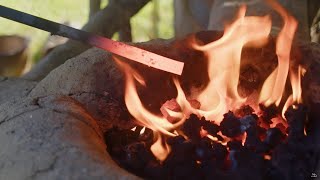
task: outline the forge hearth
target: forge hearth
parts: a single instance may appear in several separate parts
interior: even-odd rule
[[[115,130],[116,126],[120,132],[141,133],[139,127],[127,111],[123,98],[124,84],[123,76],[109,53],[93,48],[78,56],[69,60],[64,64],[50,73],[46,78],[39,82],[34,82],[18,79],[1,79],[0,132],[1,147],[0,152],[0,179],[40,179],[44,177],[51,179],[58,179],[62,176],[71,179],[139,179],[137,176],[125,170],[118,165],[107,150],[111,145],[107,146],[110,142],[103,135]],[[283,172],[290,172],[289,177],[299,178],[309,173],[320,174],[318,161],[320,136],[319,110],[320,98],[319,94],[320,82],[318,75],[320,71],[320,48],[318,44],[304,44],[296,42],[292,53],[299,61],[306,71],[302,81],[302,94],[308,118],[304,125],[307,136],[299,128],[291,130],[281,126],[268,129],[258,129],[264,136],[261,141],[275,148],[272,155],[253,157],[252,149],[246,149],[245,146],[255,147],[255,132],[246,136],[252,138],[249,144],[242,145],[242,139],[235,140],[225,144],[223,136],[237,134],[238,130],[219,133],[215,128],[221,130],[221,126],[228,126],[228,123],[215,126],[208,125],[207,131],[217,135],[214,143],[217,144],[213,152],[218,161],[223,161],[226,156],[233,158],[238,164],[234,167],[232,163],[225,163],[217,164],[210,162],[208,167],[217,166],[224,170],[243,167],[243,174],[255,176],[253,168],[259,168],[259,161],[267,161],[268,168],[263,170],[272,177]],[[182,87],[186,90],[187,95],[191,85],[200,85],[209,80],[202,68],[207,65],[203,60],[204,54],[191,48],[187,43],[189,38],[177,40],[157,40],[135,45],[159,54],[175,59],[183,59],[185,63],[185,72],[180,79]],[[276,65],[274,39],[270,37],[270,42],[262,48],[244,48],[242,56],[242,65],[246,71],[241,71],[239,91],[243,94],[249,94],[255,91]],[[137,70],[148,83],[147,89],[138,86],[140,96],[143,102],[151,112],[158,112],[162,104],[176,96],[176,90],[169,74],[137,64],[131,63],[132,67]],[[241,111],[233,111],[234,115],[249,118],[243,121],[245,129],[250,130],[251,122],[255,117],[246,117],[252,113],[249,107]],[[148,146],[152,133],[146,128],[142,141],[139,133],[140,139],[128,149],[139,149],[143,140]],[[151,161],[146,171],[154,175],[158,174],[159,161],[150,156]],[[204,32],[197,35],[201,39],[218,39],[222,33],[210,32]],[[184,143],[188,140],[184,137],[178,136],[167,140],[169,144]],[[272,116],[273,110],[265,109],[269,113],[264,114],[266,123]],[[215,176],[225,177],[225,172],[213,171]],[[297,138],[295,133],[292,141],[288,140],[291,131],[297,131]],[[300,158],[294,160],[294,156],[284,156],[288,151]],[[152,155],[148,148],[142,148],[142,152]],[[309,144],[312,148],[313,153],[305,154],[305,150],[309,151]],[[203,147],[211,139],[204,138]],[[285,96],[290,92],[290,88],[286,88]],[[111,139],[122,139],[117,136],[112,136]],[[310,169],[305,166],[304,162],[310,165]],[[301,136],[303,140],[294,141]],[[294,115],[292,123],[296,123]],[[232,173],[226,176],[234,177]],[[246,163],[247,158],[252,161]],[[298,142],[289,144],[285,142]],[[276,114],[281,116],[281,111]],[[131,131],[136,126],[136,131]],[[242,149],[238,154],[237,149]]]

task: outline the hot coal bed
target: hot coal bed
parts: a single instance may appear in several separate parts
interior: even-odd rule
[[[143,127],[139,126],[133,130],[129,129],[121,129],[114,127],[105,133],[105,138],[108,149],[108,151],[116,163],[123,168],[136,175],[146,179],[234,179],[259,180],[257,179],[302,180],[316,178],[318,169],[320,149],[316,142],[314,135],[314,130],[315,120],[319,120],[319,116],[317,111],[318,107],[307,108],[305,105],[299,104],[294,106],[289,107],[285,113],[288,125],[287,129],[280,123],[270,128],[266,128],[265,124],[269,125],[272,124],[272,118],[281,115],[275,106],[264,107],[260,105],[260,112],[258,116],[251,107],[247,105],[233,112],[230,111],[225,114],[220,126],[197,116],[192,114],[180,128],[185,136],[167,137],[166,140],[167,144],[171,146],[171,151],[165,160],[161,162],[154,156],[150,150],[153,140],[153,134],[152,130],[148,129],[141,131]],[[200,131],[205,130],[212,138],[206,136],[202,137]]]

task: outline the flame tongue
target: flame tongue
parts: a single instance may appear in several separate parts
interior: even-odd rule
[[[291,16],[277,3],[273,1],[269,0],[267,2],[281,15],[284,21],[284,25],[278,36],[276,44],[276,52],[278,59],[278,68],[275,69],[273,73],[269,76],[262,89],[260,98],[260,102],[262,102],[267,106],[274,103],[278,106],[280,103],[283,94],[286,81],[289,69],[290,55],[293,38],[297,27],[297,23],[295,19]],[[271,90],[270,87],[274,87]]]

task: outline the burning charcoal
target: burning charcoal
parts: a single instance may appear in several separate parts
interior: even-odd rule
[[[202,119],[201,120],[201,124],[204,130],[205,130],[209,133],[208,134],[215,136],[219,131],[219,126],[215,124],[212,122]]]
[[[186,139],[184,137],[179,135],[180,136],[171,137],[170,136],[167,140],[168,145],[172,146],[179,145],[186,141]]]
[[[243,117],[248,115],[252,115],[254,111],[252,107],[248,105],[243,105],[245,106],[241,106],[240,108],[235,111],[236,116],[239,117]]]
[[[135,128],[130,129],[138,135],[136,136],[138,136],[144,127],[142,126],[135,126]]]
[[[251,127],[252,127],[256,128],[257,124],[257,120],[258,118],[257,116],[252,114],[253,115],[247,115],[239,119],[239,120],[241,124],[241,130],[242,134],[244,132]]]
[[[262,116],[261,117],[262,119],[265,123],[270,124],[272,123],[271,119],[275,117],[279,114],[279,112],[276,105],[274,104],[271,105],[267,107],[266,108],[263,104],[259,104],[259,107],[262,112]]]
[[[195,145],[190,141],[184,141],[184,142],[180,144],[176,144],[171,147],[171,151],[168,156],[166,160],[163,162],[168,166],[173,166],[182,162],[189,161],[187,162],[194,161],[195,161]]]
[[[165,118],[170,122],[174,123],[177,119],[178,118],[171,117],[168,111],[169,110],[177,112],[181,111],[181,109],[179,105],[176,100],[177,99],[172,99],[167,101],[161,106],[160,110],[161,112],[164,117]]]
[[[277,123],[275,127],[279,129],[283,134],[287,134],[288,132],[288,128],[286,128],[286,126],[282,123]]]
[[[212,159],[214,154],[213,155],[212,141],[208,138],[202,138],[200,142],[196,145],[195,150],[196,159],[202,161],[204,161]]]
[[[188,99],[189,104],[190,102],[191,107],[195,108],[196,109],[200,109],[201,105],[200,102],[194,99]]]
[[[272,128],[268,129],[266,133],[266,137],[264,141],[264,143],[265,143],[272,148],[273,148],[279,144],[281,143],[285,136],[281,131],[279,128]]]
[[[271,162],[267,162],[265,167],[265,169],[266,167],[265,172],[263,176],[264,178],[262,179],[267,180],[271,179],[274,180],[281,180],[285,179],[284,175],[278,170],[280,169],[278,169],[271,164]]]
[[[259,154],[265,154],[269,152],[270,150],[270,146],[264,142],[260,142],[255,148],[255,152]]]
[[[239,150],[243,148],[242,143],[239,141],[230,141],[227,143],[227,147],[228,146],[230,150]]]
[[[196,179],[200,177],[201,176],[198,165],[196,162],[195,145],[190,141],[184,141],[184,142],[180,144],[176,144],[170,148],[172,148],[172,149],[167,158],[163,163],[165,167],[169,173],[170,178],[168,179]]]
[[[240,173],[243,179],[260,179],[262,175],[263,171],[262,172],[263,169],[264,161],[262,156],[251,151],[247,149],[243,148],[243,149],[239,151],[235,150],[231,150],[229,155],[231,162],[231,170],[234,172]]]
[[[225,172],[221,169],[222,163],[219,163],[214,160],[210,160],[212,161],[208,161],[201,163],[201,170],[204,177],[204,179],[211,180],[211,179],[224,180],[229,180],[233,179],[231,177],[232,174],[229,172]]]
[[[228,154],[227,148],[223,145],[219,143],[215,143],[212,148],[212,152],[216,160],[221,163],[222,162],[225,160]]]
[[[210,157],[201,160],[201,165],[202,171],[206,177],[212,177],[220,173],[218,171],[222,170],[225,165],[228,153],[227,148],[223,145],[222,144],[213,142],[211,145],[210,149],[211,149]],[[217,175],[216,179],[218,177]]]
[[[121,130],[117,127],[114,127],[112,128],[104,134],[105,141],[108,149],[109,153],[114,156],[120,156],[122,152],[123,154],[124,149],[124,145],[125,146],[138,140],[138,135],[133,131],[129,129]]]
[[[230,150],[229,154],[229,158],[231,162],[231,170],[236,170],[238,167],[238,163],[236,159],[236,154],[239,152],[236,150]]]
[[[170,178],[168,179],[176,180],[185,179],[194,180],[203,179],[203,176],[200,170],[200,168],[196,161],[190,161],[192,162],[187,162],[179,164],[170,168]]]
[[[201,122],[199,118],[196,115],[192,114],[189,119],[187,119],[185,123],[182,126],[182,130],[186,136],[196,142],[197,141],[199,141],[201,137],[200,134],[201,126]]]
[[[259,138],[258,132],[256,127],[251,127],[246,130],[247,135],[244,146],[250,149],[255,151],[257,147],[261,144],[261,142]]]
[[[223,141],[225,139],[223,137],[218,134],[214,137],[217,137],[218,139],[218,141]]]
[[[264,139],[265,137],[266,131],[268,131],[264,128],[259,126],[257,126],[257,129],[260,139]]]
[[[300,138],[304,137],[304,126],[306,119],[307,112],[306,107],[300,104],[296,106],[296,108],[292,106],[291,105],[285,113],[285,116],[288,122],[289,126],[289,131],[288,138],[298,139],[302,139]]]
[[[234,137],[241,134],[241,124],[238,118],[230,111],[229,112],[225,114],[223,119],[220,125],[220,129],[223,135],[227,136],[228,137]]]
[[[137,140],[138,136],[138,134],[133,131],[129,129],[120,129],[117,127],[113,127],[113,128],[106,132],[105,134],[105,138],[107,143],[111,143],[125,145],[129,144]]]
[[[310,103],[310,110],[308,114],[308,122],[306,125],[306,132],[308,136],[308,137],[312,138],[314,144],[320,145],[320,110],[319,112],[320,107],[320,103]]]
[[[164,167],[157,161],[149,161],[145,167],[144,170],[144,177],[147,179],[160,179],[158,180],[166,179],[168,176],[168,174]]]
[[[310,179],[310,176],[315,169],[318,164],[317,159],[318,154],[316,155],[315,147],[312,146],[312,144],[307,143],[306,138],[304,138],[299,141],[296,141],[292,143],[285,143],[278,145],[275,149],[272,154],[272,160],[271,158],[272,163],[280,172],[280,173],[284,175],[285,179],[299,180]]]
[[[151,146],[151,145],[153,142],[153,131],[151,129],[147,128],[144,129],[146,130],[142,133],[139,132],[139,141],[142,141],[146,143]]]
[[[129,170],[131,170],[135,172],[139,172],[143,170],[147,162],[152,160],[152,156],[146,149],[145,143],[144,143],[136,142],[138,143],[133,143],[126,146],[125,149],[126,156],[125,163],[125,167]]]

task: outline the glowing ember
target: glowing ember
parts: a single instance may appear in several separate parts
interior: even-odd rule
[[[234,110],[248,102],[246,97],[241,97],[238,92],[238,88],[240,72],[241,55],[243,47],[261,47],[267,43],[272,25],[271,18],[268,16],[259,17],[255,16],[245,16],[246,10],[246,6],[241,6],[235,20],[225,28],[224,34],[220,39],[205,45],[200,45],[193,41],[192,46],[196,49],[204,52],[207,58],[209,83],[203,91],[195,91],[187,98],[178,80],[174,78],[173,81],[177,90],[177,97],[167,102],[161,109],[165,117],[163,117],[153,114],[144,107],[138,95],[136,87],[137,82],[145,87],[145,81],[136,71],[127,64],[122,61],[115,58],[115,60],[125,75],[125,102],[128,109],[131,114],[141,125],[153,130],[155,137],[155,143],[151,146],[151,150],[156,157],[161,161],[165,160],[167,156],[170,152],[170,148],[164,140],[166,136],[175,136],[180,135],[188,138],[179,131],[179,127],[184,124],[185,120],[192,114],[202,117],[215,123],[220,124],[223,119],[223,115],[230,110]],[[290,55],[293,38],[297,27],[297,23],[295,19],[286,12],[279,4],[272,0],[267,0],[268,4],[280,14],[284,21],[284,25],[277,38],[276,45],[276,52],[278,59],[278,66],[265,81],[261,90],[259,100],[252,101],[252,97],[250,101],[252,106],[257,107],[260,102],[266,107],[272,104],[279,106],[284,90],[288,74],[289,74],[292,88],[292,94],[287,100],[283,109],[285,111],[288,107],[297,103],[301,103],[301,84],[300,80],[302,72],[302,67],[290,68]],[[230,139],[219,132],[217,133],[223,140],[213,136],[202,126],[198,133],[199,137],[206,137],[215,142],[225,145]],[[273,123],[271,127],[279,126],[281,124],[286,127],[286,123],[284,119],[279,116],[272,118]],[[243,135],[236,134],[234,139],[238,140],[244,144],[247,137],[252,135],[242,132]],[[194,102],[187,99],[196,99]],[[250,121],[250,118],[243,121]],[[269,123],[266,127],[270,127]]]

